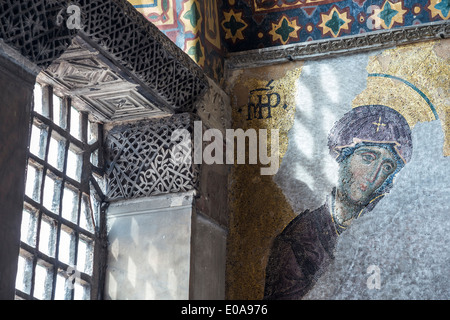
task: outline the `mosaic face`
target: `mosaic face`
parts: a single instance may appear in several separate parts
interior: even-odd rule
[[[366,205],[372,198],[372,194],[383,185],[383,184],[395,170],[397,166],[397,162],[395,156],[386,148],[379,146],[363,146],[358,148],[340,164],[340,176],[338,189],[347,200],[353,204],[362,205]]]
[[[274,240],[266,270],[266,278],[264,299],[302,299],[315,284],[316,278],[329,264],[334,258],[334,251],[338,237],[349,227],[353,220],[370,212],[390,189],[393,184],[393,178],[411,158],[412,145],[411,132],[405,118],[395,110],[383,105],[364,105],[351,110],[335,123],[328,136],[328,146],[331,154],[339,164],[339,178],[337,184],[323,205],[313,210],[305,210],[292,220]]]
[[[365,221],[390,222],[381,218],[414,204],[402,198],[413,199],[412,192],[423,190],[423,182],[433,185],[442,181],[419,180],[411,170],[429,164],[426,156],[420,164],[412,159],[413,149],[411,131],[417,124],[440,120],[445,140],[444,155],[450,155],[449,121],[444,84],[448,83],[450,42],[445,40],[413,44],[356,56],[340,57],[336,59],[288,63],[234,72],[233,128],[283,128],[280,138],[283,150],[280,169],[273,179],[262,179],[259,174],[259,167],[239,167],[231,176],[236,183],[230,190],[232,219],[230,224],[228,274],[229,298],[238,299],[264,298],[269,299],[303,299],[319,274],[315,273],[334,259],[333,254],[347,254],[341,250],[334,251],[335,241],[347,238],[372,253],[373,245],[352,236],[366,234],[357,228]],[[302,24],[297,36],[311,35],[322,26],[329,37],[345,30],[345,24],[333,22],[344,20],[343,1],[328,5],[327,10],[317,10],[310,17],[321,16],[311,25],[300,16],[285,16],[281,11],[273,11],[265,17],[279,15],[266,30],[259,30],[258,38],[246,44],[262,43],[266,39],[286,42],[297,41],[295,27]],[[372,21],[384,28],[396,24],[403,11],[396,9],[398,2],[384,1],[364,1],[363,15],[353,16],[352,29],[365,21]],[[436,0],[414,6],[415,19],[421,19],[433,8],[442,8]],[[427,148],[436,141],[438,135],[420,136]],[[250,28],[249,15],[242,14],[241,19],[249,25],[242,33],[246,40]],[[279,93],[281,102],[276,106],[275,94],[269,106],[268,94]],[[362,145],[371,151],[378,150],[379,154],[360,153]],[[345,275],[366,273],[352,267]],[[369,13],[364,9],[375,4],[381,9]],[[354,261],[355,266],[369,261],[362,256]],[[388,158],[392,160],[393,169],[381,163]],[[369,226],[377,233],[382,231],[378,223]],[[411,18],[412,7],[408,5],[408,14],[403,16]],[[232,7],[235,16],[243,10]],[[410,222],[405,222],[407,232],[411,232]],[[237,39],[234,45],[238,46],[245,41]],[[404,181],[416,180],[413,185]],[[239,20],[242,30],[246,26]],[[270,106],[272,118],[268,118]],[[353,292],[359,289],[347,287]],[[316,292],[321,295],[320,285]]]

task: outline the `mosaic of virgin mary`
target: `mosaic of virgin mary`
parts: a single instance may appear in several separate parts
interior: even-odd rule
[[[317,209],[304,211],[291,221],[281,233],[274,240],[266,269],[266,279],[263,299],[301,299],[314,285],[334,257],[333,253],[338,236],[348,228],[353,220],[371,211],[382,198],[393,186],[394,176],[411,160],[412,148],[411,130],[405,118],[398,112],[388,107],[380,105],[368,105],[355,108],[343,116],[330,131],[328,138],[328,146],[331,154],[339,164],[339,180],[325,203]]]

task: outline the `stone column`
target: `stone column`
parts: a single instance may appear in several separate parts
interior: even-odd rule
[[[109,201],[108,220],[109,257],[105,292],[108,299],[225,299],[225,287],[226,244],[228,231],[228,179],[229,165],[195,163],[194,149],[203,136],[195,137],[195,122],[199,120],[203,129],[219,129],[225,138],[225,129],[231,127],[231,113],[229,97],[216,83],[208,79],[209,90],[194,106],[195,113],[183,113],[121,125],[107,124],[106,128],[106,166],[108,185],[107,197]],[[175,145],[184,147],[183,153],[191,155],[192,164],[175,164],[171,153]],[[172,140],[172,133],[178,129],[187,136]],[[188,141],[190,137],[190,144],[180,143]]]
[[[105,292],[108,299],[182,299],[223,299],[225,290],[226,223],[227,174],[224,168],[193,163],[193,156],[191,164],[176,164],[173,158],[173,147],[180,144],[182,140],[172,140],[172,133],[179,128],[189,137],[190,145],[186,145],[185,154],[193,154],[194,121],[201,121],[197,115],[185,113],[124,125],[119,125],[107,130],[106,149],[109,209],[107,215],[109,248],[107,276]]]
[[[37,74],[37,70],[34,65],[27,61],[19,54],[0,42],[0,179],[1,183],[0,188],[0,300],[15,299],[15,281],[20,243],[20,231],[25,185],[25,177],[31,103],[34,85]]]
[[[213,299],[218,300],[225,299],[225,272],[229,218],[228,197],[229,173],[232,165],[222,164],[202,164],[198,180],[198,189],[194,204],[195,212],[193,222],[192,252],[190,299],[199,300]],[[197,102],[196,109],[204,130],[213,129],[219,130],[224,138],[223,145],[226,146],[226,129],[231,128],[231,115],[230,98],[214,81],[208,79],[209,91]]]

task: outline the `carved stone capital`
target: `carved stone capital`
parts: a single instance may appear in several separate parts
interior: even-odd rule
[[[206,91],[208,84],[202,69],[185,53],[140,13],[127,0],[111,0],[106,2],[101,0],[78,0],[74,2],[79,4],[84,18],[84,25],[80,32],[82,37],[102,53],[120,66],[137,82],[156,96],[160,97],[160,102],[176,112],[192,112],[195,101]]]
[[[197,185],[199,166],[192,163],[176,163],[173,156],[174,146],[179,145],[181,141],[176,140],[172,141],[172,133],[178,129],[184,129],[192,133],[194,115],[187,113],[164,117],[115,127],[108,132],[105,145],[106,151],[106,177],[108,181],[107,199],[111,200],[130,199],[166,193],[184,192],[195,189]],[[192,149],[183,151],[192,153]]]

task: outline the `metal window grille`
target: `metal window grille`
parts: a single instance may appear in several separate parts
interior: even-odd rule
[[[90,121],[87,113],[79,111],[71,105],[71,97],[59,97],[53,91],[53,86],[36,83],[33,104],[21,233],[21,242],[16,281],[16,299],[69,299],[97,299],[101,291],[100,284],[102,263],[101,259],[105,225],[102,209],[103,193],[102,124]]]

